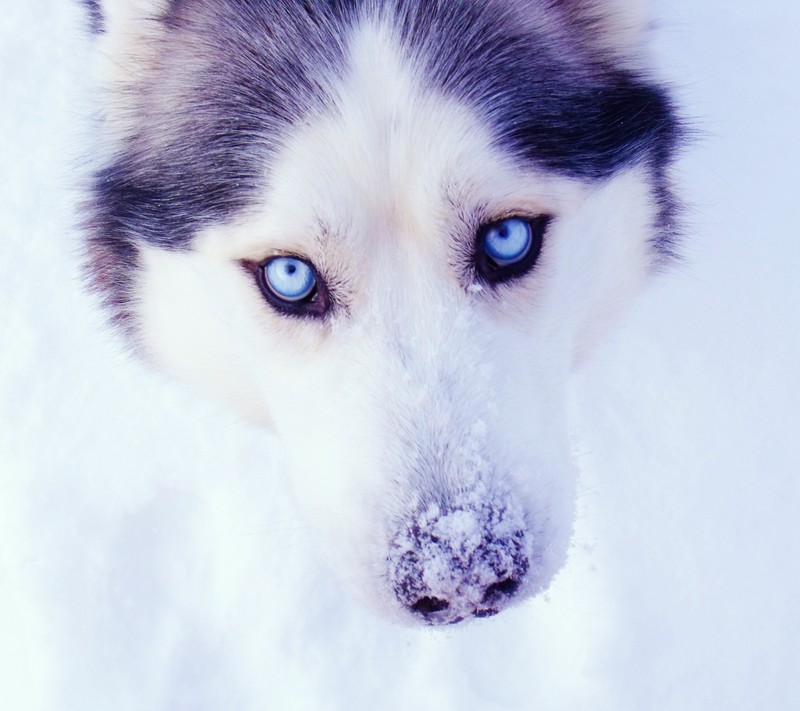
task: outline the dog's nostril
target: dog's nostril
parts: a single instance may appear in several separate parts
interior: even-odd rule
[[[520,586],[520,582],[510,577],[509,578],[493,584],[487,588],[483,597],[483,602],[488,603],[495,601],[499,598],[506,597],[512,597],[516,592]]]
[[[475,611],[474,616],[477,618],[485,618],[493,616],[498,614],[499,610],[491,608],[481,609]]]
[[[411,606],[412,610],[425,616],[448,609],[450,606],[449,602],[435,597],[421,597],[415,604]]]

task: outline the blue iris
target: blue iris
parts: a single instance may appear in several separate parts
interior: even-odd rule
[[[316,276],[312,267],[307,263],[297,258],[289,257],[275,257],[266,262],[264,266],[264,279],[271,292],[278,298],[287,302],[299,302],[307,298],[314,292],[316,285]]]
[[[509,218],[493,225],[486,232],[484,238],[484,249],[487,255],[499,266],[510,266],[520,261],[529,253],[533,240],[532,228],[529,222],[520,218]]]

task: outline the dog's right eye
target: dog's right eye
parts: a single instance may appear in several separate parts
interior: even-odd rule
[[[321,317],[326,313],[329,307],[329,296],[324,284],[311,263],[298,257],[290,256],[279,256],[270,258],[259,264],[250,266],[255,272],[258,284],[267,301],[277,310],[288,315]]]
[[[299,259],[291,257],[277,257],[267,261],[262,268],[264,273],[265,284],[274,296],[286,302],[295,303],[303,301],[313,294],[316,284],[316,278],[313,268],[307,263]]]

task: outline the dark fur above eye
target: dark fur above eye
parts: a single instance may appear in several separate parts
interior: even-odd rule
[[[494,221],[481,227],[477,235],[475,251],[475,269],[482,280],[491,284],[496,284],[519,277],[527,273],[535,266],[542,248],[544,234],[548,224],[552,218],[548,214],[534,217],[513,216]]]
[[[330,296],[326,285],[311,262],[301,257],[292,255],[278,255],[259,262],[244,261],[243,265],[254,277],[262,294],[271,307],[283,315],[319,318],[324,317],[330,309]]]

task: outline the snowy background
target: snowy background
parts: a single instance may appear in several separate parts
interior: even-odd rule
[[[445,631],[402,629],[385,624],[349,599],[315,556],[308,534],[275,472],[276,444],[127,357],[104,329],[77,281],[74,194],[86,98],[81,87],[89,58],[78,8],[64,0],[5,1],[0,22],[0,621],[0,708],[17,711],[390,710],[588,710],[592,711],[798,709],[800,705],[800,240],[798,225],[800,146],[800,4],[794,0],[662,0],[658,51],[663,75],[674,80],[686,111],[704,133],[679,164],[681,189],[692,204],[685,264],[654,285],[593,363],[575,379],[575,451],[584,470],[575,549],[548,595],[490,620]]]

